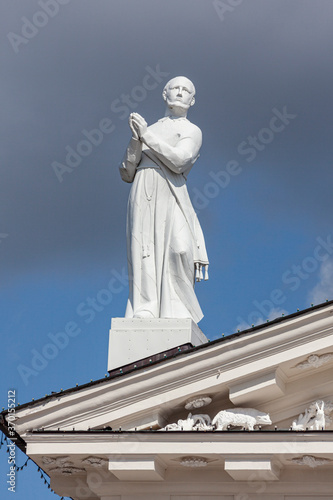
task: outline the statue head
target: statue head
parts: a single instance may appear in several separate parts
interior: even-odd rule
[[[182,110],[186,113],[189,107],[194,105],[195,101],[195,88],[193,83],[187,78],[182,76],[178,76],[168,81],[163,90],[162,94],[163,98],[166,102],[169,109],[171,110],[175,109]]]

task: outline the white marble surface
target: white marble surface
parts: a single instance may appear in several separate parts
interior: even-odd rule
[[[185,77],[176,77],[167,83],[163,92],[166,108],[165,116],[149,127],[146,122],[138,113],[132,113],[128,121],[133,135],[119,169],[123,180],[132,184],[129,199],[127,217],[127,246],[129,277],[129,296],[125,318],[190,318],[197,323],[202,319],[203,314],[194,291],[195,280],[208,279],[208,260],[202,230],[188,193],[186,185],[187,176],[198,157],[202,141],[201,130],[187,119],[187,111],[195,102],[195,89],[193,83]]]
[[[108,371],[112,370],[154,355],[190,342],[194,346],[208,342],[208,340],[197,325],[190,319],[167,319],[113,318],[110,331],[109,344]]]

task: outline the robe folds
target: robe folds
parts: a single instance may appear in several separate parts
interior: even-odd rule
[[[193,164],[198,157],[201,144],[201,131],[185,118],[174,119],[167,116],[150,126],[140,140],[132,138],[120,167],[121,176],[124,181],[133,183],[129,194],[127,217],[127,249],[129,280],[129,297],[125,314],[126,318],[140,317],[163,318],[192,318],[197,324],[203,316],[200,306],[194,291],[195,275],[198,282],[202,277],[202,266],[209,266],[203,234],[196,214],[191,203],[186,185],[186,177]]]

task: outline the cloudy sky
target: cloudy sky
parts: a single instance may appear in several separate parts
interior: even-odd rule
[[[15,388],[19,404],[102,376],[106,373],[108,334],[111,318],[123,316],[127,299],[125,221],[129,186],[120,179],[118,167],[130,136],[126,117],[135,110],[152,123],[165,114],[161,93],[167,79],[183,74],[193,80],[197,90],[196,103],[188,117],[203,130],[202,152],[188,179],[188,188],[204,231],[210,262],[210,281],[198,284],[197,292],[205,316],[199,325],[209,340],[333,298],[332,154],[333,8],[332,0],[249,0],[245,1],[181,0],[18,0],[3,4],[1,19],[1,144],[0,221],[2,374],[1,406],[7,407],[7,390]],[[35,361],[55,335],[67,329],[75,332],[51,359]],[[55,498],[44,489],[37,473],[31,498]],[[16,499],[28,499],[24,485],[29,471],[22,471]],[[111,279],[115,285],[108,297],[104,292]],[[1,498],[8,498],[2,485]]]

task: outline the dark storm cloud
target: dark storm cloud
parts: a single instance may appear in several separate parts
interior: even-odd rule
[[[197,102],[189,117],[203,129],[204,145],[197,171],[192,174],[192,183],[209,181],[206,166],[217,172],[229,160],[236,158],[247,168],[253,168],[260,181],[255,197],[258,208],[266,202],[263,192],[273,184],[279,193],[284,190],[284,206],[291,210],[301,207],[328,218],[331,209],[332,159],[331,125],[333,68],[331,62],[333,7],[331,1],[283,0],[276,2],[257,0],[243,3],[226,13],[223,22],[211,1],[101,0],[71,0],[30,39],[15,50],[7,36],[9,31],[21,35],[24,15],[30,21],[41,8],[37,1],[21,0],[15,3],[7,3],[2,21],[2,150],[0,200],[2,218],[0,232],[10,235],[1,243],[2,262],[11,272],[59,261],[63,258],[72,263],[79,255],[98,263],[116,261],[125,250],[125,214],[129,186],[121,182],[117,168],[130,135],[126,120],[109,106],[142,84],[148,67],[172,75],[183,74],[194,80],[197,90]],[[284,106],[297,117],[285,132],[279,134],[249,163],[249,154],[239,154],[238,145],[268,126],[275,108],[282,112]],[[82,132],[98,128],[105,117],[113,121],[114,131],[103,134],[103,140],[70,172],[64,173],[61,184],[51,166],[54,161],[64,164],[68,148],[76,150],[78,143],[86,138]],[[149,123],[162,116],[164,109],[161,94],[166,77],[140,102],[135,101],[135,110],[143,114]],[[310,203],[315,182],[321,193],[320,200]],[[282,200],[273,199],[267,213],[276,211]]]

